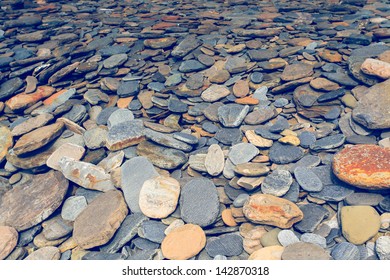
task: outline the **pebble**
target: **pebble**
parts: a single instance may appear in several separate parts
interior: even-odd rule
[[[303,234],[302,234],[300,239],[301,241],[302,242],[315,244],[325,249],[327,247],[327,243],[325,238],[322,236],[317,234],[311,233],[305,233]]]
[[[13,251],[17,244],[18,238],[18,233],[14,228],[7,226],[0,226],[0,260],[3,260]]]
[[[58,248],[53,246],[46,246],[48,247],[39,248],[38,250],[34,251],[25,258],[25,260],[59,260],[61,255]]]
[[[238,143],[240,144],[233,145],[228,154],[229,159],[231,160],[234,165],[236,165],[249,162],[251,160],[257,155],[258,155],[259,151],[255,146],[249,143]]]
[[[204,164],[207,171],[211,176],[217,176],[222,173],[223,169],[224,169],[225,159],[224,154],[222,150],[218,144],[212,144],[208,149],[207,155],[206,155]]]
[[[297,242],[286,247],[283,252],[282,256],[282,260],[329,260],[330,258],[329,253],[319,246],[315,244],[303,242]],[[332,255],[334,258],[333,254]]]
[[[315,203],[311,203],[307,204],[304,204],[299,207],[303,214],[303,218],[301,221],[294,225],[295,229],[301,232],[305,233],[310,232],[308,233],[312,233],[325,218],[329,216],[329,213],[327,209],[322,206],[314,204]]]
[[[165,237],[165,233],[164,233],[167,227],[167,226],[162,223],[162,222],[154,220],[147,220],[143,222],[142,222],[138,230],[138,235],[150,241],[157,243],[161,243]]]
[[[323,189],[323,185],[321,181],[314,172],[309,169],[310,168],[304,167],[299,166],[294,169],[294,174],[295,178],[299,184],[305,191],[312,192],[318,192],[322,190]]]
[[[84,196],[71,196],[65,200],[64,204],[61,210],[61,216],[64,220],[71,221],[75,221],[75,220],[80,213],[87,207],[87,202]]]
[[[298,238],[293,231],[289,230],[283,230],[279,232],[277,237],[280,244],[284,247],[286,247],[292,244],[299,242],[299,240]]]
[[[283,170],[275,170],[270,174],[266,177],[261,185],[261,189],[262,193],[267,194],[268,194],[280,197],[287,193],[293,181],[293,179],[289,171]]]
[[[242,106],[244,105],[234,104],[227,104],[229,105],[224,105],[219,107],[218,110],[218,116],[220,121],[223,126],[228,127],[238,127],[242,122],[248,113],[249,111],[249,107],[248,105]]]
[[[278,143],[280,142],[275,142],[270,149],[269,154],[270,160],[275,163],[278,164],[285,164],[289,163],[294,162],[302,158],[304,154],[303,150],[299,147]]]
[[[360,259],[360,255],[359,250],[357,246],[351,243],[347,242],[341,242],[334,247],[331,252],[331,256],[336,260],[358,260]]]
[[[249,256],[248,260],[281,260],[284,249],[284,247],[282,246],[276,245],[274,246],[269,246],[255,251]]]
[[[389,260],[390,258],[390,240],[389,236],[382,236],[378,238],[375,243],[375,250],[380,260]]]

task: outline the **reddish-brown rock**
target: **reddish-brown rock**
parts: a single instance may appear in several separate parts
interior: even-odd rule
[[[22,93],[15,96],[10,99],[6,102],[6,104],[10,109],[14,111],[21,110],[25,108],[29,107],[39,101],[50,96],[55,92],[55,88],[54,88],[50,86],[39,86],[35,92],[30,94]]]
[[[16,230],[14,228],[6,226],[0,226],[0,260],[4,259],[12,252],[16,245],[18,240],[18,234]]]
[[[366,189],[390,189],[390,148],[381,147],[376,145],[371,145],[363,144],[347,147],[345,148],[335,155],[333,161],[333,171],[339,179],[349,184]]]
[[[2,162],[8,151],[12,146],[13,144],[13,138],[10,130],[6,127],[0,126],[0,162]]]

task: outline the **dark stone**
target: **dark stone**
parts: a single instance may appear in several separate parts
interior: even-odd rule
[[[237,256],[241,254],[243,250],[243,240],[241,236],[235,233],[230,233],[228,234],[224,234],[217,237],[212,237],[207,240],[206,249],[207,253],[212,257],[219,255],[230,257],[228,256]]]
[[[140,236],[149,240],[153,242],[161,244],[161,243],[165,237],[165,233],[164,232],[168,226],[163,224],[163,223],[158,221],[152,220],[147,220],[142,222],[139,229],[140,235]]]
[[[302,220],[294,225],[294,228],[300,232],[306,233],[310,233],[314,231],[324,218],[328,217],[329,213],[328,210],[321,206],[316,204],[310,203],[299,206],[300,210],[303,212],[303,216],[304,216]]]
[[[339,185],[334,184],[330,185],[325,185],[323,189],[319,192],[314,192],[310,193],[310,195],[316,198],[317,198],[332,202],[337,202],[342,200],[353,193],[354,191],[355,190]]]
[[[117,90],[117,92],[118,96],[123,98],[126,97],[137,95],[139,93],[140,89],[139,81],[129,81],[125,82],[122,82],[119,86]]]
[[[336,245],[331,252],[331,256],[336,260],[359,260],[360,258],[360,254],[359,250],[357,246],[351,243],[347,242],[343,242]]]
[[[275,142],[270,149],[269,156],[271,161],[277,164],[285,164],[297,161],[298,160],[303,157],[304,153],[302,149],[299,147],[288,145],[282,144],[278,142]]]

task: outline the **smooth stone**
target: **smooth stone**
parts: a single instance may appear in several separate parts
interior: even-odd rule
[[[313,66],[303,63],[297,63],[295,64],[291,64],[286,66],[281,76],[281,79],[285,81],[291,81],[296,80],[310,76],[314,73],[313,70]]]
[[[24,134],[25,134],[45,125],[53,119],[53,115],[49,114],[42,114],[35,117],[32,117],[15,126],[12,130],[12,135],[15,136],[20,136]]]
[[[257,250],[252,253],[248,258],[248,260],[281,260],[282,255],[284,250],[284,247],[283,246],[275,245],[274,246],[270,246],[263,248]]]
[[[302,242],[310,243],[315,244],[325,249],[327,247],[327,243],[325,237],[322,236],[317,234],[309,233],[306,233],[302,234],[300,239],[301,239]]]
[[[277,237],[280,244],[284,247],[286,247],[292,244],[299,242],[299,240],[298,238],[293,231],[289,230],[283,230],[279,232]]]
[[[230,233],[226,234],[222,234],[217,237],[212,237],[207,240],[207,243],[205,248],[208,254],[212,257],[214,257],[218,255],[222,255],[227,257],[236,256],[240,255],[243,250],[243,241],[242,237],[238,234],[234,233]]]
[[[143,222],[142,223],[139,228],[138,233],[140,236],[150,241],[157,243],[161,243],[165,237],[165,230],[167,229],[167,225],[164,225],[162,222],[154,220],[147,220]]]
[[[158,251],[153,249],[151,250],[146,250],[136,251],[134,252],[125,259],[127,260],[153,260],[158,253]]]
[[[218,108],[218,116],[220,121],[224,127],[237,127],[242,123],[249,111],[249,106],[247,105],[233,104],[227,104],[229,105],[224,105]]]
[[[0,163],[3,161],[9,149],[12,148],[13,142],[13,138],[10,129],[4,126],[0,126]]]
[[[273,141],[262,137],[256,134],[254,130],[247,130],[245,133],[245,135],[249,142],[257,147],[262,148],[268,148],[272,146],[273,142]]]
[[[44,238],[46,242],[51,241],[56,242],[60,239],[66,238],[71,234],[73,230],[73,226],[71,222],[65,220],[59,215],[58,215],[42,223],[43,229],[40,235],[40,236],[45,237]],[[37,243],[38,235],[34,240],[34,244],[38,245]],[[62,244],[61,240],[60,241]]]
[[[385,62],[377,59],[367,58],[363,63],[361,66],[361,71],[366,74],[376,76],[382,79],[386,79],[390,78],[390,63]]]
[[[127,206],[121,192],[113,190],[100,195],[86,207],[76,219],[74,225],[73,237],[78,245],[83,249],[87,249],[106,244],[114,235],[117,230],[118,229],[128,213]]]
[[[201,250],[205,247],[206,243],[206,236],[204,232],[200,226],[192,224],[186,224],[171,231],[164,239],[161,245],[162,254],[166,258],[172,260],[186,260],[198,255]]]
[[[382,236],[378,238],[375,243],[375,250],[380,260],[390,260],[390,237],[388,236]]]
[[[341,222],[343,236],[350,242],[356,245],[360,245],[363,244],[377,234],[380,228],[380,216],[374,208],[370,206],[343,206],[341,210],[340,218]]]
[[[183,73],[187,73],[199,71],[203,70],[207,68],[207,66],[203,64],[196,60],[190,59],[192,60],[186,60],[181,63],[179,69],[179,71]]]
[[[5,193],[2,197],[2,202],[0,205],[0,225],[9,226],[13,227],[18,231],[22,231],[30,228],[40,223],[51,215],[61,205],[66,193],[68,189],[68,182],[64,176],[59,172],[51,171],[50,172],[38,175],[33,175],[30,179],[23,183],[13,187],[13,189]],[[25,205],[29,205],[26,209]]]
[[[285,199],[279,198],[271,195],[265,194],[254,194],[246,201],[243,208],[243,212],[246,218],[255,223],[265,224],[270,225],[276,226],[282,228],[290,228],[293,224],[302,220],[303,218],[303,214],[301,210],[293,203]]]
[[[107,125],[107,122],[109,118],[113,112],[119,109],[118,107],[109,107],[105,108],[100,112],[96,118],[96,123],[99,125]]]
[[[303,214],[303,218],[300,222],[295,224],[294,228],[300,232],[307,233],[312,233],[325,218],[329,216],[329,211],[325,208],[322,206],[312,203],[308,203],[310,204],[304,204],[299,207]]]
[[[317,152],[325,150],[327,150],[339,147],[344,144],[345,140],[345,136],[342,134],[335,134],[337,135],[333,135],[322,138],[315,141],[310,147],[310,149]]]
[[[143,185],[140,191],[139,198],[139,205],[142,212],[145,216],[150,218],[159,219],[168,217],[171,213],[175,211],[178,201],[180,193],[180,185],[178,181],[173,178],[167,177],[159,176],[154,178],[146,180]]]
[[[260,108],[251,112],[246,116],[245,121],[246,124],[255,125],[264,123],[274,117],[276,113],[274,108],[269,106],[264,106]],[[262,136],[266,138],[266,137],[262,135]]]
[[[280,198],[286,199],[290,201],[295,203],[298,202],[300,189],[299,185],[295,180],[290,187],[287,193],[283,196]]]
[[[106,143],[106,147],[111,151],[115,151],[119,150],[138,144],[145,139],[144,134],[144,128],[142,120],[138,119],[119,123],[110,128],[107,134]]]
[[[13,251],[17,244],[18,240],[18,233],[13,227],[5,226],[0,226],[0,260],[3,260]]]
[[[351,243],[347,242],[341,242],[334,247],[331,252],[331,256],[336,260],[359,260],[360,258],[360,254],[359,250],[357,246]]]
[[[276,119],[276,121],[273,125],[269,127],[269,131],[273,133],[279,133],[286,129],[289,129],[290,124],[289,124],[287,120],[283,117],[278,116]]]
[[[212,85],[204,91],[202,92],[201,97],[204,101],[209,102],[214,102],[219,100],[229,95],[230,93],[230,91],[226,86],[222,85],[218,85],[214,84]]]
[[[295,178],[302,189],[306,191],[313,192],[317,192],[322,190],[323,189],[323,185],[321,181],[314,172],[310,169],[306,167],[303,167],[299,166],[294,169],[294,174]]]
[[[17,246],[22,247],[27,245],[31,242],[32,242],[36,235],[40,233],[42,230],[42,225],[40,224],[37,225],[27,230],[23,231],[19,233],[19,237],[18,241]]]
[[[213,176],[217,176],[222,173],[225,163],[225,159],[224,154],[222,150],[218,144],[212,144],[208,149],[204,164],[209,175]]]
[[[234,167],[234,172],[244,176],[260,176],[268,174],[269,170],[270,171],[269,167],[262,163],[241,163],[243,164],[239,164]]]
[[[107,125],[109,129],[116,125],[126,122],[134,120],[134,116],[132,112],[130,110],[126,109],[117,109],[119,110],[114,111],[109,117],[107,121]]]
[[[345,148],[335,155],[333,159],[332,168],[335,175],[341,180],[349,184],[365,189],[386,189],[390,188],[390,149],[381,147],[376,145],[361,144]]]
[[[143,250],[150,250],[157,249],[160,247],[158,243],[155,243],[143,238],[138,237],[138,238],[133,239],[131,243],[137,248]]]
[[[140,90],[140,86],[139,81],[125,81],[127,82],[122,82],[119,86],[117,90],[117,95],[122,98],[127,98],[125,97],[133,96],[138,94]]]
[[[319,192],[312,192],[309,194],[313,197],[328,201],[335,202],[337,202],[343,200],[348,196],[352,194],[354,191],[353,189],[342,186],[342,185],[331,184],[329,185],[325,185],[323,189]]]
[[[120,66],[127,61],[128,57],[127,54],[115,54],[111,56],[103,61],[103,64],[104,68],[108,68],[109,69],[114,68]]]
[[[329,254],[326,250],[315,244],[302,242],[298,242],[290,245],[285,248],[283,253],[282,256],[282,260],[329,260],[330,258]]]
[[[384,198],[381,194],[373,193],[355,192],[345,198],[345,202],[349,205],[353,205],[351,206],[358,205],[376,206],[380,205],[379,204]]]
[[[302,158],[304,154],[303,150],[299,147],[284,144],[277,142],[276,141],[270,149],[269,154],[269,156],[271,161],[277,164],[285,164],[289,163],[294,162]]]
[[[172,56],[181,58],[185,56],[193,50],[197,48],[201,43],[194,35],[190,35],[186,37],[176,46],[175,46],[171,53],[173,55]]]
[[[236,56],[232,56],[227,58],[225,65],[225,68],[229,73],[234,74],[242,72],[246,70],[247,69],[247,65],[246,60],[242,57]]]
[[[275,170],[270,174],[266,177],[261,185],[261,189],[262,193],[276,196],[280,197],[287,193],[293,181],[293,179],[289,171],[285,170],[281,170],[277,169],[278,170]]]
[[[249,197],[249,195],[245,193],[238,195],[234,200],[233,202],[233,206],[237,208],[243,207],[245,203]]]
[[[51,168],[58,171],[61,171],[60,162],[61,158],[65,156],[72,159],[76,160],[80,160],[83,156],[85,152],[85,148],[71,143],[65,143],[55,150],[47,160],[46,165]]]
[[[139,227],[145,221],[149,219],[141,213],[134,213],[129,215],[125,218],[112,239],[106,244],[100,247],[100,251],[108,253],[116,253],[122,248],[131,240],[137,235]]]
[[[234,165],[236,165],[249,162],[251,160],[257,155],[258,155],[259,151],[255,146],[249,143],[238,143],[240,144],[235,144],[230,150],[228,154],[229,159],[231,160]]]
[[[240,142],[242,138],[242,134],[239,128],[221,128],[215,135],[215,139],[225,145],[234,145],[240,143]]]
[[[93,128],[88,130],[84,132],[83,136],[85,144],[88,148],[92,150],[101,148],[105,145],[107,136],[107,130],[100,127],[95,127]]]
[[[90,252],[92,251],[88,252],[80,259],[83,260],[88,260],[92,261],[103,260],[123,260],[123,255],[119,253],[114,254],[102,252]]]
[[[205,227],[215,222],[218,216],[219,212],[219,200],[217,191],[215,186],[213,182],[205,178],[195,178],[190,181],[182,187],[180,199],[180,206],[181,218],[187,223],[197,224],[202,227]]]
[[[159,145],[156,145],[148,141],[144,141],[139,144],[136,148],[137,155],[145,157],[154,165],[160,168],[171,170],[175,169],[187,162],[187,155],[183,152],[179,150],[175,149],[166,148]]]
[[[56,247],[50,246],[46,246],[48,247],[44,247],[37,250],[28,255],[24,260],[59,260],[61,255],[61,254],[58,248]]]
[[[255,129],[255,133],[266,139],[275,140],[277,140],[281,138],[282,136],[279,134],[274,133],[270,132],[268,127],[262,126],[260,127],[258,127]]]
[[[87,202],[84,196],[72,196],[68,198],[65,201],[61,210],[61,216],[64,220],[71,221],[75,221],[75,220],[80,213],[87,207]]]
[[[198,144],[199,140],[198,138],[191,134],[186,133],[182,132],[177,132],[173,134],[173,137],[176,139],[192,145]]]
[[[298,137],[300,141],[300,146],[302,146],[304,148],[308,148],[315,143],[316,139],[315,134],[311,132],[305,131],[304,131],[298,135]]]
[[[63,156],[59,162],[60,169],[64,176],[69,180],[83,187],[88,189],[102,191],[104,192],[115,189],[113,182],[111,180],[111,176],[102,167],[89,163],[75,160],[69,157]]]
[[[169,135],[152,130],[148,128],[147,127],[144,131],[146,138],[154,142],[164,146],[188,152],[192,150],[192,147],[186,143],[183,142],[176,139]]]
[[[273,229],[263,234],[260,238],[261,245],[265,247],[281,245],[278,239],[278,236],[282,229],[276,228]]]
[[[4,100],[12,96],[23,84],[24,83],[23,80],[17,77],[16,77],[3,82],[0,86],[0,101]]]
[[[122,189],[126,202],[130,209],[132,213],[137,213],[141,212],[139,205],[139,195],[143,185],[146,180],[156,177],[159,175],[155,169],[152,164],[147,158],[143,157],[134,157],[124,163],[121,167],[121,175]]]

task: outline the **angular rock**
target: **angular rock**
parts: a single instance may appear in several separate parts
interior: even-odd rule
[[[67,198],[64,203],[61,210],[61,216],[64,220],[71,221],[75,221],[75,220],[80,213],[87,207],[87,201],[84,196],[72,196],[68,198]]]
[[[85,151],[84,147],[70,143],[65,143],[55,150],[47,160],[46,162],[47,166],[55,170],[60,171],[61,171],[61,169],[59,163],[62,157],[66,156],[67,157],[76,160],[80,160],[83,156],[85,152]]]
[[[171,136],[163,133],[157,132],[148,128],[147,127],[144,131],[146,138],[154,142],[164,146],[188,152],[192,150],[191,146],[181,141],[175,139]]]
[[[259,151],[254,145],[247,143],[241,143],[234,145],[229,152],[228,156],[234,165],[236,165],[249,162],[251,160],[259,153]]]
[[[8,98],[14,94],[23,84],[23,80],[19,79],[21,78],[16,77],[8,80],[4,82],[0,85],[0,101],[4,100]]]
[[[313,203],[308,203],[310,204],[306,204],[299,206],[299,207],[303,214],[303,219],[299,222],[294,225],[294,228],[301,232],[313,232],[322,221],[324,218],[328,217],[329,213],[325,208],[319,205],[317,205]]]
[[[15,126],[12,130],[12,135],[15,136],[20,136],[27,133],[32,131],[47,124],[49,122],[54,118],[53,115],[49,114],[42,114],[35,117],[30,118],[19,124]]]
[[[144,134],[144,128],[142,120],[133,120],[131,121],[123,122],[113,126],[107,133],[106,143],[106,147],[111,151],[115,151],[123,149],[135,145],[139,143],[145,139]]]
[[[218,116],[220,121],[224,127],[237,127],[240,125],[247,115],[249,111],[249,106],[247,105],[233,104],[227,104],[229,105],[224,105],[218,108]]]
[[[0,226],[0,260],[3,260],[13,251],[17,244],[18,240],[18,233],[14,228],[7,226]]]

